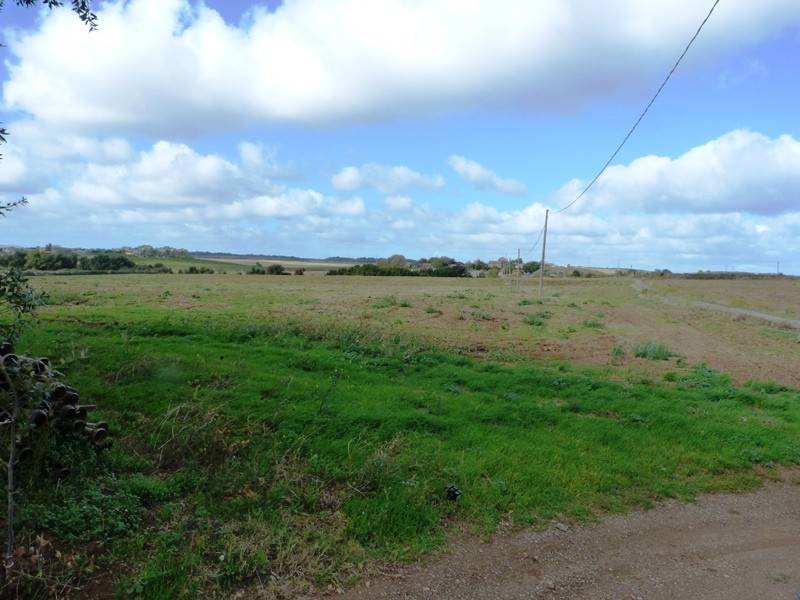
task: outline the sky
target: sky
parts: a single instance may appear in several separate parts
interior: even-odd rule
[[[100,28],[90,33],[68,9],[23,9],[9,2],[0,14],[0,34],[4,38],[0,119],[10,132],[0,165],[0,198],[27,197],[29,205],[0,220],[0,245],[98,247],[150,244],[211,251],[305,256],[452,256],[463,260],[517,255],[536,260],[545,212],[567,205],[601,168],[656,89],[713,3],[694,0],[535,0],[271,0],[118,0],[95,3]],[[568,210],[550,216],[547,262],[591,266],[800,273],[800,4],[795,0],[722,0],[690,52],[633,136],[588,194]]]

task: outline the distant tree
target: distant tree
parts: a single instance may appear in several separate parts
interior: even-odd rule
[[[540,263],[535,261],[530,261],[523,264],[522,268],[523,272],[528,274],[533,273],[539,270]]]
[[[25,265],[25,267],[30,269],[51,271],[74,268],[77,266],[77,256],[58,252],[47,251],[43,252],[39,251],[35,251],[27,255]]]
[[[437,268],[445,267],[452,264],[456,263],[455,259],[445,256],[439,257],[431,257],[429,261],[432,266],[436,269]]]
[[[467,264],[468,268],[475,270],[483,271],[488,269],[489,267],[487,263],[479,259],[471,262]]]
[[[27,253],[21,250],[16,250],[12,252],[0,254],[0,266],[9,267],[23,268],[27,258]]]
[[[116,253],[100,253],[94,255],[81,257],[78,262],[78,266],[83,270],[96,271],[117,271],[135,268],[135,263],[125,255]]]
[[[278,264],[273,264],[268,266],[266,270],[267,274],[272,275],[281,275],[285,273],[285,269],[282,265]]]
[[[389,257],[384,261],[381,262],[389,267],[393,267],[408,268],[408,261],[402,254],[396,254]]]

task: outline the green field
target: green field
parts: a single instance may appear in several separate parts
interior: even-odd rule
[[[138,265],[150,265],[158,263],[170,268],[176,272],[180,270],[186,270],[192,267],[206,267],[222,273],[230,273],[243,272],[247,270],[243,265],[227,261],[222,261],[193,258],[195,257],[175,258],[144,257],[129,255],[128,258]]]
[[[630,347],[619,351],[627,364],[613,367],[608,351],[602,362],[535,359],[527,350],[534,343],[567,337],[588,345],[628,331],[612,318],[621,308],[662,310],[634,296],[626,281],[564,283],[551,288],[543,305],[533,300],[532,287],[517,290],[497,281],[402,281],[365,278],[239,276],[231,275],[118,275],[36,278],[51,298],[19,349],[50,357],[111,426],[116,445],[98,458],[84,457],[79,449],[65,447],[83,466],[59,486],[50,471],[23,474],[22,521],[30,535],[43,531],[75,548],[70,577],[133,598],[227,597],[239,590],[268,597],[290,597],[306,589],[347,586],[385,561],[414,559],[436,550],[452,529],[465,527],[483,536],[502,523],[545,525],[553,520],[584,521],[667,498],[690,498],[703,491],[746,489],[760,483],[755,467],[800,462],[800,395],[795,388],[774,384],[733,385],[727,375],[681,356],[634,357]],[[444,490],[452,483],[464,492],[458,500],[449,500]],[[762,336],[769,343],[792,344],[779,336]]]

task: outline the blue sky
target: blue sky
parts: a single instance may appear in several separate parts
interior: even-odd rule
[[[598,5],[580,0],[450,3],[442,1],[345,0],[335,8],[321,0],[296,0],[286,5],[242,1],[132,0],[99,4],[100,31],[88,34],[67,10],[37,13],[9,5],[0,16],[6,39],[2,119],[12,133],[0,171],[0,192],[9,198],[25,193],[31,205],[0,223],[0,244],[34,245],[48,242],[89,247],[147,243],[208,250],[304,255],[454,255],[463,259],[523,253],[532,259],[545,208],[561,207],[603,164],[710,7],[693,1],[644,3],[634,10],[622,0]],[[675,269],[736,269],[800,271],[800,62],[800,7],[789,0],[723,0],[685,62],[612,167],[584,201],[551,221],[550,258],[562,263]]]

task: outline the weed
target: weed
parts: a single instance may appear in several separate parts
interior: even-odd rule
[[[378,299],[372,304],[373,308],[381,309],[393,307],[398,306],[399,302],[397,297],[394,295],[388,295]]]
[[[633,351],[634,356],[651,360],[667,360],[674,356],[674,354],[670,348],[662,343],[654,342],[646,342],[634,346]]]
[[[527,299],[523,299],[518,302],[518,306],[539,305],[543,304],[543,300],[539,299],[533,300]]]
[[[620,345],[614,345],[611,351],[610,361],[612,365],[618,365],[625,356],[625,349]]]
[[[547,320],[553,315],[548,311],[539,311],[539,312],[531,314],[526,315],[523,319],[525,323],[532,326],[541,327],[545,325]]]
[[[606,325],[602,322],[595,320],[591,319],[583,320],[583,327],[590,329],[605,329]]]

